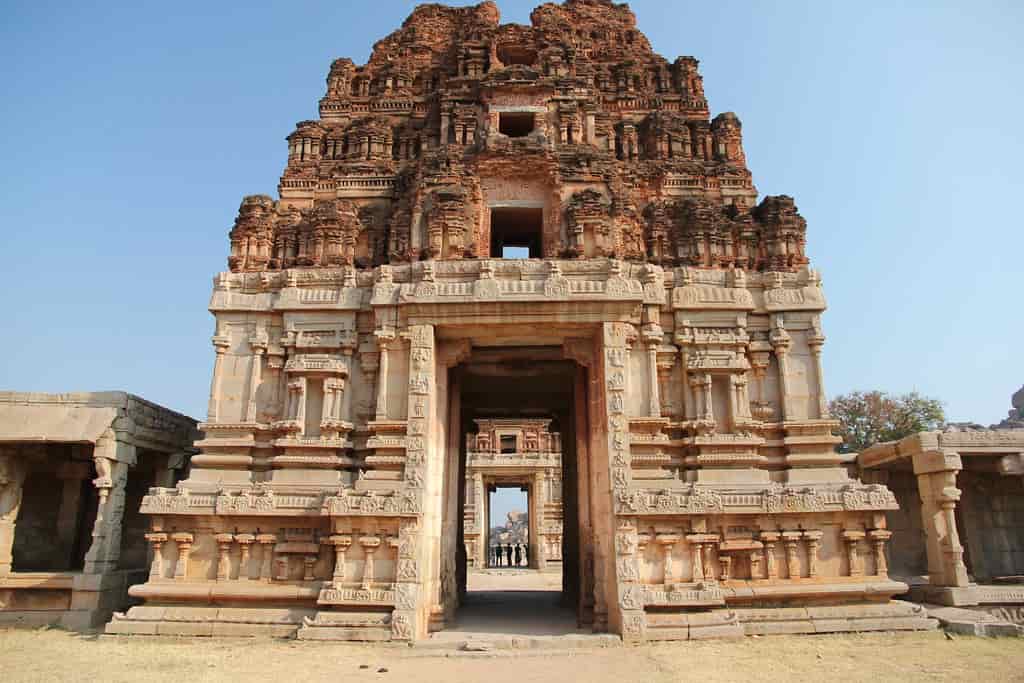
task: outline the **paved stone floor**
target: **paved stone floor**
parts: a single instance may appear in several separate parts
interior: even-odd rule
[[[578,635],[593,635],[588,631],[577,629],[575,613],[572,609],[560,605],[562,576],[560,572],[542,572],[526,569],[493,569],[469,574],[466,601],[459,609],[454,625],[431,636],[431,642],[438,643],[478,639],[491,641],[505,637],[539,637]]]

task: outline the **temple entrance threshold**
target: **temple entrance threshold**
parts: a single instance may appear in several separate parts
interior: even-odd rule
[[[459,497],[458,539],[454,552],[458,576],[459,606],[452,616],[434,627],[429,641],[438,644],[575,635],[593,635],[593,587],[580,570],[581,494],[589,496],[588,486],[579,486],[577,430],[580,414],[585,415],[585,368],[564,357],[561,347],[474,347],[470,358],[451,370],[452,401],[459,407],[449,413],[453,431],[461,435],[458,455]],[[526,509],[512,514],[491,505],[494,492],[510,487],[522,490]],[[514,552],[509,564],[507,549],[519,549],[519,563]],[[495,548],[504,550],[499,562]]]

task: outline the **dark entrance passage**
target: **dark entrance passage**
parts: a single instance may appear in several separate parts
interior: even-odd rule
[[[486,537],[456,545],[460,606],[453,619],[435,637],[465,637],[470,634],[534,635],[543,636],[590,633],[588,617],[592,614],[592,584],[585,591],[581,588],[578,472],[577,461],[577,400],[586,405],[578,387],[585,387],[585,369],[564,358],[561,347],[516,347],[474,348],[470,359],[451,370],[450,384],[459,398],[458,431],[462,436],[459,457],[459,481],[472,483],[474,471],[467,476],[467,442],[472,447],[482,424],[490,429],[485,440],[495,462],[494,469],[474,466],[487,510],[484,523]],[[520,497],[526,508],[513,521],[524,538],[508,537],[522,542],[517,564],[514,543],[505,543],[500,559],[495,552],[490,531],[509,522],[509,514],[496,511],[493,498],[511,487]],[[541,473],[531,459],[529,441],[546,435],[552,439],[560,439],[561,465],[559,481]],[[545,425],[535,433],[527,429],[515,433],[513,426],[517,423]],[[466,519],[475,520],[469,514],[460,517],[459,538],[464,538]],[[464,508],[466,487],[460,491],[459,510]],[[474,555],[473,567],[469,567],[468,555]]]

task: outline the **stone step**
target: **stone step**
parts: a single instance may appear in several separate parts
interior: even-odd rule
[[[998,618],[984,611],[954,607],[934,605],[924,605],[928,612],[929,617],[936,619],[947,632],[965,635],[971,635],[985,637],[1024,637],[1024,627]]]
[[[487,634],[448,634],[441,637],[434,636],[413,646],[415,650],[432,651],[442,651],[475,654],[502,652],[542,651],[548,653],[555,651],[572,651],[622,646],[622,639],[616,634],[572,634],[553,636],[538,636]]]

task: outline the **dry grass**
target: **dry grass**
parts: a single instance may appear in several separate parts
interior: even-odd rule
[[[183,682],[239,680],[291,682],[296,681],[485,681],[489,683],[544,681],[670,681],[691,680],[800,681],[832,679],[836,681],[903,681],[945,679],[987,681],[1024,680],[1024,642],[1017,639],[982,639],[962,636],[948,641],[942,632],[749,638],[737,641],[690,642],[580,651],[573,653],[454,656],[412,648],[261,640],[229,640],[83,636],[57,630],[0,630],[0,680],[6,682],[57,680]]]

